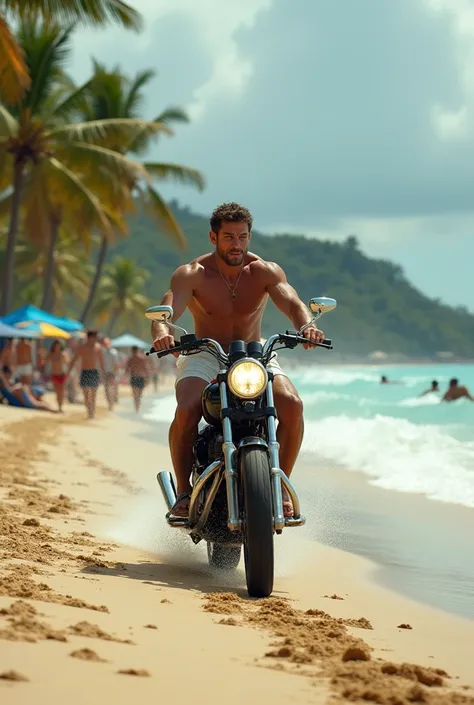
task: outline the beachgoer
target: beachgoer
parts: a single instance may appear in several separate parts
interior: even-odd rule
[[[67,369],[68,357],[60,341],[56,339],[53,341],[48,354],[46,360],[51,366],[51,379],[57,400],[59,412],[62,412],[62,408],[64,400],[66,379],[67,379]]]
[[[55,412],[46,402],[40,399],[38,394],[36,394],[26,385],[22,383],[12,383],[3,372],[0,372],[0,394],[4,390],[13,396],[23,408],[27,408]]]
[[[218,341],[226,351],[233,340],[260,340],[262,316],[269,297],[297,330],[311,322],[312,315],[288,281],[283,269],[275,263],[266,261],[248,250],[251,238],[252,216],[247,209],[234,203],[220,205],[211,216],[209,238],[216,249],[176,269],[171,278],[170,287],[160,303],[174,307],[173,321],[177,321],[188,307],[194,319],[194,330],[198,338],[210,337]],[[177,482],[178,498],[170,513],[179,516],[187,516],[191,491],[190,478],[193,445],[196,438],[202,410],[201,395],[204,388],[219,372],[219,362],[205,351],[188,356],[178,356],[176,383],[177,408],[170,430],[170,449]],[[294,386],[274,358],[268,366],[275,376],[273,386],[275,402],[279,421],[277,434],[280,445],[280,466],[288,477],[291,473],[300,449],[303,436],[303,404]],[[169,349],[175,344],[173,335],[166,324],[152,321],[151,332],[155,350]],[[304,330],[303,335],[309,341],[302,346],[306,349],[324,339],[324,333],[313,324]],[[294,510],[288,492],[282,486],[284,515],[292,517]]]
[[[131,349],[132,353],[127,362],[126,369],[130,376],[130,384],[132,388],[135,407],[137,414],[140,408],[142,394],[149,377],[149,370],[147,360],[143,352],[139,350],[135,345]]]
[[[33,381],[33,356],[32,345],[30,341],[25,339],[21,339],[17,342],[16,349],[16,363],[15,374],[19,379],[20,382],[27,385],[31,385]]]
[[[468,390],[466,386],[459,386],[457,378],[452,378],[449,383],[449,387],[443,396],[442,401],[446,401],[448,402],[456,400],[460,398],[466,398],[474,402],[474,399]]]
[[[97,340],[98,333],[94,330],[88,330],[86,341],[79,345],[76,352],[69,365],[67,374],[68,377],[77,360],[81,361],[80,385],[83,390],[84,400],[89,420],[95,417],[96,398],[97,392],[100,382],[99,366],[105,380],[105,371],[102,347]]]
[[[424,391],[420,396],[423,396],[434,392],[435,393],[439,392],[439,384],[437,380],[433,380],[431,384],[431,387]]]
[[[0,353],[0,369],[3,373],[9,377],[13,374],[14,366],[14,349],[13,342],[14,342],[12,338],[8,338],[5,344]]]
[[[113,405],[116,399],[116,393],[115,389],[116,383],[116,375],[119,369],[119,359],[117,350],[111,347],[110,339],[108,337],[104,337],[102,341],[105,372],[105,377],[104,384],[106,397],[110,411],[113,409]]]

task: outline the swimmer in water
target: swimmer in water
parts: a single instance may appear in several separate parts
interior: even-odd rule
[[[424,391],[420,396],[424,396],[431,393],[435,392],[436,393],[440,391],[439,388],[439,384],[437,380],[433,380],[431,384],[431,387]]]
[[[465,386],[459,386],[457,378],[452,378],[449,383],[449,387],[442,399],[442,401],[453,401],[464,397],[474,402],[474,399]]]

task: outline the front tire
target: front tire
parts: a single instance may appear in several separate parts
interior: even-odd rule
[[[267,597],[273,592],[274,572],[273,512],[269,457],[265,447],[242,447],[239,460],[241,481],[243,490],[244,520],[244,554],[248,596],[260,598]]]
[[[223,570],[231,571],[237,569],[241,556],[241,547],[230,546],[208,542],[207,545],[208,560],[211,567]]]

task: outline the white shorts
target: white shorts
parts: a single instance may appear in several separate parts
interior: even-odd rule
[[[19,376],[31,376],[33,373],[33,367],[32,363],[27,363],[20,365],[16,365],[15,370],[15,374]]]
[[[196,377],[203,379],[208,383],[216,379],[220,368],[220,363],[213,355],[205,351],[186,356],[181,354],[177,359],[176,363],[177,373],[175,383],[175,387],[183,378]],[[277,375],[287,376],[280,366],[277,360],[277,353],[274,353],[271,362],[267,365],[267,369]]]

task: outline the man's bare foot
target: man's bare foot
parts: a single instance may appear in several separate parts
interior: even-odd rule
[[[177,500],[171,509],[169,513],[170,515],[184,518],[188,517],[190,501],[190,493],[181,493],[177,498]]]
[[[283,514],[285,518],[294,517],[294,508],[291,499],[287,490],[283,486],[282,490],[283,510]]]

